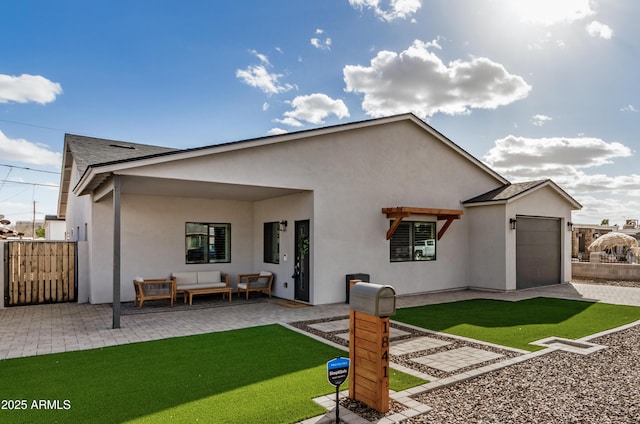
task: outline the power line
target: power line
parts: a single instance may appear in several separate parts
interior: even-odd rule
[[[0,182],[4,183],[6,182],[11,183],[28,185],[37,186],[51,187],[58,188],[59,186],[60,185],[52,184],[33,183],[16,181],[4,179],[0,181]]]
[[[64,132],[68,132],[68,131],[56,128],[49,127],[21,122],[15,121],[10,120],[0,119],[0,122],[4,122],[14,124],[22,125],[27,126],[44,129],[55,131]]]
[[[51,171],[35,169],[26,167],[22,167],[13,165],[4,164],[0,164],[0,166],[19,169],[32,171],[36,172],[49,173],[58,175],[61,173],[56,171]]]

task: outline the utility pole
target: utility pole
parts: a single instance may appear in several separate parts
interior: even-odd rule
[[[35,226],[36,218],[36,202],[34,199],[33,204],[33,214],[32,233],[32,239],[35,240],[36,238],[36,230]]]

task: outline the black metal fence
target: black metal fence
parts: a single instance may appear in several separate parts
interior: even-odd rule
[[[624,252],[620,253],[613,253],[605,251],[606,252],[587,252],[579,253],[575,256],[571,257],[573,261],[582,262],[611,263],[634,264],[640,264],[640,259],[636,256],[627,251],[626,255]],[[596,256],[592,258],[592,253]]]

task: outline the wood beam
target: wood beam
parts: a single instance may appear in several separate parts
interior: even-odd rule
[[[410,215],[410,213],[404,212],[394,212],[390,213],[387,213],[387,217],[390,218],[394,218],[394,221],[390,227],[387,231],[386,235],[386,239],[389,240],[392,236],[400,224],[403,218],[411,216]]]
[[[437,240],[440,240],[449,227],[452,223],[454,219],[455,218],[449,218],[445,223],[438,233],[437,238]]]
[[[409,207],[403,206],[401,207],[382,208],[382,212],[388,215],[394,213],[406,213],[420,215],[430,215],[437,216],[439,220],[448,219],[449,216],[453,216],[457,219],[460,219],[463,213],[462,210],[451,209],[431,208],[427,208]]]
[[[446,220],[445,224],[438,233],[437,237],[439,241],[451,224],[456,219],[461,219],[464,210],[432,208],[423,208],[402,206],[398,207],[382,208],[382,213],[385,213],[389,219],[394,219],[394,221],[387,231],[386,235],[387,241],[391,238],[403,219],[412,215],[425,215],[436,216],[438,221]]]

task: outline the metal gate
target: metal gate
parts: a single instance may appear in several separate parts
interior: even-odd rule
[[[72,242],[28,241],[11,241],[6,243],[5,256],[5,306],[12,306],[50,303],[71,302],[77,300],[76,265],[76,244]]]

